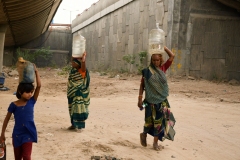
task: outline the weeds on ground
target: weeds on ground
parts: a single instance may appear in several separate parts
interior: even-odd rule
[[[128,54],[123,56],[122,59],[124,60],[128,67],[128,72],[131,73],[133,72],[133,66],[135,63],[135,67],[136,66],[138,70],[138,74],[141,73],[141,72],[144,67],[144,60],[145,60],[147,56],[147,52],[146,51],[142,51],[138,53],[139,62],[137,64],[136,61],[136,54]],[[121,72],[125,72],[127,71],[122,68],[121,69]]]
[[[72,67],[71,65],[67,65],[63,67],[60,72],[56,73],[59,75],[65,75],[69,74],[70,71]]]

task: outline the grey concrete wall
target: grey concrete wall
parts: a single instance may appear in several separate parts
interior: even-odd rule
[[[124,70],[128,70],[128,67],[122,58],[127,54],[135,54],[137,59],[135,64],[139,63],[138,60],[138,53],[141,51],[148,51],[148,35],[151,30],[156,28],[156,22],[158,22],[160,26],[167,34],[168,2],[167,0],[117,0],[113,1],[109,0],[101,0],[93,6],[95,7],[89,9],[80,15],[73,21],[72,30],[73,34],[81,33],[86,39],[87,61],[88,69],[103,69]],[[97,9],[98,12],[92,12],[98,5],[103,6]],[[137,67],[133,66],[133,71],[137,71]],[[148,61],[144,61],[145,65],[147,65]]]
[[[222,4],[215,0],[124,0],[101,0],[79,16],[73,21],[73,34],[79,33],[87,38],[88,66],[91,69],[97,69],[101,68],[120,70],[127,67],[122,59],[123,55],[137,53],[141,51],[147,51],[148,47],[148,35],[151,29],[155,28],[155,23],[159,21],[160,27],[166,32],[166,45],[175,53],[176,57],[173,64],[168,72],[173,75],[189,75],[207,79],[235,79],[240,80],[240,69],[239,46],[240,42],[239,25],[240,15],[237,11]],[[119,6],[124,3],[125,5]]]
[[[211,80],[214,79],[218,80],[227,79],[227,80],[234,79],[240,80],[240,33],[239,29],[240,23],[240,14],[234,9],[228,7],[214,0],[204,0],[200,1],[194,0],[185,0],[183,1],[175,1],[174,6],[174,10],[175,14],[173,19],[172,28],[172,37],[168,40],[172,43],[171,45],[175,50],[176,58],[172,67],[172,72],[179,74],[185,74],[197,77]]]
[[[49,27],[49,30],[46,32],[41,36],[24,45],[21,46],[21,48],[25,48],[34,49],[44,47],[50,47],[51,50],[66,50],[70,52],[71,52],[72,48],[72,37],[71,30],[69,29],[54,29],[53,27]]]
[[[41,36],[28,43],[24,45],[20,46],[20,48],[29,49],[31,53],[32,52],[43,47],[47,48],[50,47],[50,50],[52,54],[52,58],[47,60],[46,60],[42,58],[37,58],[36,62],[33,62],[39,67],[44,67],[48,66],[61,67],[65,66],[69,62],[72,50],[72,37],[71,30],[67,29],[55,29],[51,28]],[[16,54],[16,49],[18,48],[5,48],[4,51],[3,60],[4,58],[3,65],[6,66],[10,66],[15,65],[15,63],[17,59]]]

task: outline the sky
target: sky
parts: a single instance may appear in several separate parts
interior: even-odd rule
[[[59,7],[53,19],[53,23],[69,24],[73,20],[77,17],[75,16],[81,13],[86,9],[90,7],[92,4],[97,2],[99,0],[62,0],[62,2]]]

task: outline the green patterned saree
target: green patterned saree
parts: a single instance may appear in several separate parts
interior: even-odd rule
[[[90,103],[90,99],[89,94],[90,90],[89,88],[90,78],[88,70],[86,70],[86,76],[84,79],[82,76],[78,71],[77,69],[73,68],[72,69],[69,74],[68,83],[67,96],[68,100],[68,104],[69,112],[71,120],[72,126],[79,129],[84,128],[85,128],[85,121],[88,117],[89,114],[88,107]]]

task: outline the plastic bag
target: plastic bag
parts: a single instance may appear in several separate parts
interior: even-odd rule
[[[35,77],[35,70],[34,66],[31,62],[27,61],[24,60],[20,57],[16,65],[19,76],[19,83],[34,83]]]

